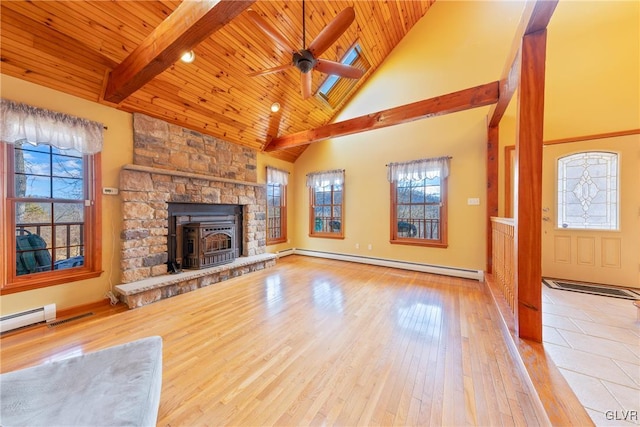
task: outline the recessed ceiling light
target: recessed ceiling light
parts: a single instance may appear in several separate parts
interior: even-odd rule
[[[195,57],[195,52],[194,54],[193,50],[189,50],[191,51],[186,52],[181,56],[181,60],[186,63],[190,63],[194,61]]]
[[[275,113],[279,111],[281,106],[280,105],[278,102],[276,102],[271,105],[271,111]]]

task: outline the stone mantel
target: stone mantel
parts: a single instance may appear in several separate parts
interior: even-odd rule
[[[130,164],[123,166],[123,170],[142,172],[162,175],[173,176],[217,182],[257,187],[264,187],[265,184],[237,180],[225,178],[215,177],[208,175],[198,174],[185,172],[166,169],[145,166]]]

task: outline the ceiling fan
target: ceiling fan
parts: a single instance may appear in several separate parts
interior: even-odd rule
[[[302,4],[303,26],[302,49],[296,49],[280,32],[261,17],[258,13],[251,9],[247,11],[249,18],[271,39],[286,49],[292,52],[292,62],[287,64],[263,70],[250,74],[253,77],[278,72],[294,67],[298,68],[301,73],[302,96],[305,100],[311,96],[312,76],[311,71],[315,69],[323,73],[337,75],[341,77],[356,79],[362,77],[364,71],[355,67],[326,59],[319,58],[346,30],[355,19],[355,12],[353,7],[348,7],[342,11],[328,23],[310,44],[306,47],[305,4],[303,0]]]

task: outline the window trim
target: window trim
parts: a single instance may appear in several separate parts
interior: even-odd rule
[[[85,206],[85,261],[83,266],[67,269],[17,276],[15,270],[16,261],[15,220],[15,198],[9,197],[8,185],[13,182],[14,165],[13,144],[0,143],[1,157],[6,160],[7,167],[3,171],[1,180],[2,190],[3,218],[5,242],[4,251],[6,255],[2,258],[4,277],[0,291],[0,295],[8,294],[41,288],[88,279],[99,277],[102,273],[102,196],[99,191],[101,187],[101,153],[84,156],[90,167],[85,176],[89,199],[92,201],[91,206]]]
[[[439,231],[440,239],[438,240],[429,239],[407,238],[398,236],[397,215],[397,181],[390,182],[390,240],[390,244],[396,244],[425,247],[448,248],[448,176],[446,177],[441,177],[440,186],[440,227]]]
[[[266,236],[266,244],[270,245],[282,243],[287,243],[287,185],[278,183],[273,183],[267,182],[267,195],[266,218],[267,222],[266,229],[267,238]],[[269,230],[268,226],[269,222],[269,196],[268,198],[269,185],[277,185],[281,187],[280,192],[281,196],[280,211],[280,222],[281,236],[278,238],[269,238]]]
[[[339,232],[315,232],[315,217],[314,213],[315,203],[315,187],[309,187],[309,237],[319,238],[340,239],[345,239],[345,213],[344,209],[345,201],[345,182],[339,184],[342,188],[342,201],[340,205],[341,210],[341,224]],[[339,206],[333,204],[333,196],[335,184],[330,184],[331,188],[331,198],[332,202],[331,206]]]

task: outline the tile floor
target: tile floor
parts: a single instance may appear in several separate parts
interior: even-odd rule
[[[640,425],[640,322],[637,309],[630,300],[584,294],[561,290],[550,289],[543,285],[543,339],[545,348],[597,426],[627,426]]]

